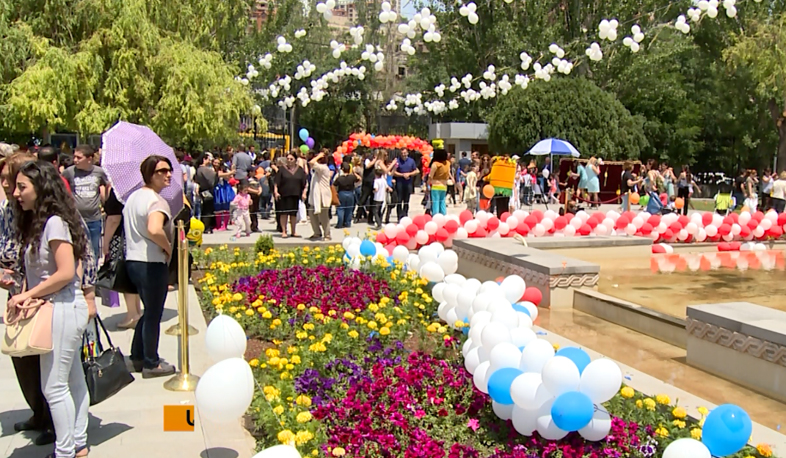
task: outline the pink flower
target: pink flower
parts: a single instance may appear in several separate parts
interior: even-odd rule
[[[474,431],[478,431],[477,430],[479,427],[479,421],[476,419],[469,419],[467,426]]]
[[[414,415],[416,419],[418,419],[422,418],[426,415],[425,411],[421,410],[417,410]]]

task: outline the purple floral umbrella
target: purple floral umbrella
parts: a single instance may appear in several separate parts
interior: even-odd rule
[[[153,155],[159,155],[169,159],[174,168],[170,185],[162,190],[161,194],[169,204],[172,216],[176,215],[183,207],[183,179],[178,162],[171,147],[165,143],[148,127],[120,121],[102,135],[102,148],[101,165],[108,177],[119,200],[124,203],[133,192],[143,186],[143,181],[140,166],[144,159]]]

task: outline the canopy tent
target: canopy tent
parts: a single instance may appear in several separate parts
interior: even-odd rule
[[[543,155],[568,155],[576,158],[580,157],[579,151],[570,143],[564,140],[552,138],[539,141],[527,154],[538,156]]]

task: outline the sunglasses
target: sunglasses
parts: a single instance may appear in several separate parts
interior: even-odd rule
[[[160,174],[165,174],[173,172],[171,168],[161,168],[163,169],[159,169],[155,170],[155,173]]]

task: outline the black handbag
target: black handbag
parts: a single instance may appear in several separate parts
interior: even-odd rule
[[[125,242],[122,221],[115,234],[111,243],[118,245],[115,250],[110,250],[110,258],[104,261],[97,274],[96,288],[123,293],[138,294],[137,288],[131,281],[126,270],[125,257]]]
[[[105,350],[101,342],[100,331],[96,328],[96,339],[94,349],[87,340],[87,332],[83,336],[83,346],[89,350],[83,353],[83,367],[85,374],[91,406],[96,405],[113,396],[135,380],[127,368],[125,359],[119,348],[114,347],[101,319],[96,315],[95,320],[102,330],[106,337],[109,348]]]

